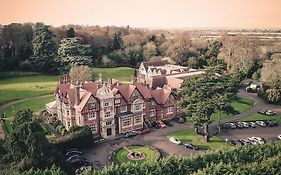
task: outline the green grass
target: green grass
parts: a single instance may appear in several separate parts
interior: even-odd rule
[[[131,80],[131,75],[134,75],[134,70],[133,68],[125,67],[116,67],[114,68],[93,68],[93,74],[95,79],[99,79],[98,78],[100,72],[105,80],[106,80],[111,78],[119,80],[125,82],[130,82]]]
[[[20,103],[16,104],[5,109],[0,113],[5,113],[6,119],[5,118],[4,123],[6,130],[7,134],[11,133],[12,129],[11,127],[11,123],[14,117],[15,113],[19,110],[24,109],[28,109],[28,108],[35,112],[35,113],[40,111],[43,109],[44,109],[46,103],[47,103],[54,100],[54,97],[52,96],[48,96],[50,97],[45,97],[32,100],[30,100]],[[41,124],[46,134],[49,133],[50,133],[50,131],[47,127],[47,126]]]
[[[268,116],[257,113],[255,114],[253,114],[244,118],[243,117],[243,121],[247,121],[262,120],[272,120],[276,121],[281,122],[281,115]]]
[[[195,131],[191,130],[180,130],[182,131],[177,131],[171,132],[167,134],[167,137],[175,137],[180,140],[183,144],[186,143],[191,143],[197,146],[199,149],[204,150],[210,149],[212,150],[229,147],[231,145],[229,145],[222,139],[216,136],[212,136],[214,137],[210,138],[210,142],[206,143],[205,144],[203,136],[197,134]]]
[[[127,154],[128,154],[127,150],[126,150],[123,148],[117,151],[115,155],[115,159],[116,159],[118,163],[133,162],[138,162],[140,163],[146,161],[156,161],[158,157],[157,151],[156,153],[153,149],[152,149],[148,147],[144,146],[128,146],[129,149],[133,151],[139,152],[143,152],[145,155],[145,159],[141,160],[132,160],[128,159]]]
[[[231,103],[232,107],[237,111],[240,113],[244,112],[252,108],[254,104],[254,101],[250,99],[240,98],[237,99],[237,100]],[[213,121],[217,121],[218,119],[220,114],[218,110],[217,112],[215,112],[211,117],[210,119],[213,123]],[[231,116],[231,114],[228,114],[224,112],[221,112],[221,119],[223,119],[227,118]]]
[[[23,109],[30,109],[35,112],[38,112],[44,108],[45,108],[45,104],[49,102],[54,100],[54,96],[51,95],[51,96],[39,98],[37,99],[30,100],[16,104],[5,109],[0,113],[5,113],[5,116],[8,118],[14,116],[17,111]]]
[[[35,75],[39,75],[39,73],[37,72],[33,72],[17,71],[13,71],[9,72],[0,72],[0,79],[11,78],[19,77],[30,76]]]
[[[57,84],[58,78],[57,76],[37,75],[32,76],[20,77],[15,78],[11,78],[0,80],[0,105],[1,105],[9,101],[20,99],[48,94],[53,93],[55,90]]]

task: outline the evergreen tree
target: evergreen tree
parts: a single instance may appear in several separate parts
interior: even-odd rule
[[[44,25],[39,25],[35,32],[35,34],[33,40],[33,55],[31,58],[31,60],[38,70],[44,72],[51,72],[57,70],[57,66],[59,65],[59,61],[57,55],[57,50],[58,48],[56,43],[54,39],[54,34],[49,30],[50,26]]]
[[[75,31],[73,27],[72,27],[68,29],[66,33],[66,37],[69,38],[74,38],[75,36]]]

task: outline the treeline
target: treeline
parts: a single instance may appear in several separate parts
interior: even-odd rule
[[[59,71],[63,71],[69,67],[62,67],[66,64],[75,62],[80,65],[101,66],[107,67],[118,66],[129,66],[136,67],[143,61],[160,59],[164,57],[170,57],[170,61],[176,64],[187,65],[196,68],[201,68],[205,65],[213,64],[218,61],[216,59],[222,45],[221,42],[210,42],[206,40],[191,40],[187,32],[181,32],[173,33],[166,31],[152,31],[144,29],[135,29],[128,27],[113,27],[85,26],[73,25],[57,27],[47,26],[41,23],[28,23],[22,24],[15,23],[8,25],[0,26],[0,71],[9,70],[35,70],[43,72],[51,72],[58,71],[56,68],[61,68]]]
[[[157,175],[161,174],[170,175],[179,174],[177,175],[186,174],[196,174],[200,175],[213,174],[222,175],[239,174],[254,174],[261,175],[265,174],[270,175],[276,175],[281,173],[280,164],[281,166],[281,145],[280,141],[275,143],[270,143],[263,145],[259,145],[243,147],[239,147],[197,155],[189,158],[179,157],[170,157],[161,159],[156,162],[130,163],[126,163],[119,165],[113,165],[100,170],[87,170],[82,173],[84,175],[141,175]],[[66,173],[57,168],[53,167],[49,170],[31,170],[21,173],[26,175],[33,174],[40,174],[44,175],[51,174],[56,174],[65,175]],[[14,172],[15,175],[19,173]]]

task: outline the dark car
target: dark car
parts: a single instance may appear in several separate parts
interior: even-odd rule
[[[65,157],[69,157],[75,155],[80,155],[83,153],[79,151],[68,151],[70,152],[66,152]]]
[[[174,125],[168,121],[165,121],[164,119],[163,123],[168,126],[170,127]]]
[[[73,155],[69,157],[66,159],[66,162],[70,162],[75,159],[81,158],[81,156],[79,155]]]
[[[90,164],[87,160],[88,159],[82,158],[84,157],[81,157],[73,159],[67,163],[73,164],[76,165],[74,164],[78,165],[76,164],[81,164],[86,166]]]
[[[242,145],[243,143],[241,141],[234,139],[230,140],[229,139],[229,143],[233,145]]]
[[[176,117],[176,121],[181,124],[184,123],[185,123],[185,122],[184,118],[180,117]]]
[[[137,135],[137,132],[135,131],[130,131],[132,132],[128,132],[125,134],[125,138],[133,137]]]
[[[187,143],[183,145],[185,146],[183,147],[194,150],[196,150],[200,149],[191,143]]]
[[[145,134],[150,132],[151,131],[147,128],[144,128],[136,131],[138,136],[139,135]]]
[[[159,124],[155,121],[152,122],[152,127],[156,128],[154,129],[159,129],[160,128]]]
[[[272,121],[268,120],[269,121],[266,121],[267,126],[272,127],[274,126],[274,123]]]
[[[272,121],[274,126],[278,126],[278,122],[276,121]]]

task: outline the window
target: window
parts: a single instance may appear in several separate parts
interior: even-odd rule
[[[90,128],[92,132],[93,133],[97,132],[97,129],[96,124],[91,124],[93,125],[89,125]]]
[[[156,110],[154,109],[152,110],[150,110],[150,115],[151,117],[156,116]]]
[[[106,126],[110,126],[112,122],[110,121],[106,121]]]
[[[96,108],[95,103],[89,103],[88,106],[89,110],[91,110],[95,108],[95,106]]]
[[[122,126],[124,127],[132,125],[131,124],[131,118],[125,118],[123,119],[122,120]]]
[[[120,109],[121,113],[126,112],[127,112],[127,106],[121,106]]]
[[[142,116],[140,115],[136,116],[135,117],[135,122],[133,123],[138,124],[142,123]]]
[[[67,115],[71,114],[70,113],[70,111],[69,110],[65,110],[67,111]]]
[[[173,107],[168,107],[167,110],[167,114],[173,113]]]
[[[121,100],[119,99],[115,99],[115,103],[118,104],[119,104]]]
[[[111,116],[111,112],[106,112],[105,115],[105,117],[110,117]]]
[[[155,102],[153,101],[151,101],[151,106],[154,106],[155,104]]]
[[[88,119],[94,119],[96,117],[96,113],[88,113]]]
[[[135,110],[138,111],[142,109],[142,104],[135,104]]]
[[[109,105],[109,102],[105,102],[104,105],[106,107],[110,106]]]

